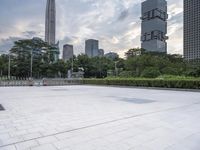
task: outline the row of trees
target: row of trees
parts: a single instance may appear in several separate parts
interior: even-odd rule
[[[53,48],[46,43],[39,39],[32,39],[28,40],[23,40],[17,41],[11,50],[10,59],[10,70],[11,76],[22,78],[27,78],[31,76],[35,78],[54,77],[67,77],[67,71],[73,68],[73,72],[77,72],[79,68],[83,68],[84,72],[84,76],[87,78],[95,77],[96,78],[103,78],[109,76],[132,77],[149,77],[154,78],[163,75],[191,76],[196,77],[200,77],[200,63],[196,62],[190,62],[184,61],[181,55],[169,55],[161,53],[150,53],[140,49],[131,49],[126,53],[127,59],[116,58],[115,60],[104,57],[98,57],[90,58],[83,54],[81,54],[66,62],[62,60],[54,61],[53,51],[52,50]],[[9,55],[0,55],[0,76],[4,76],[8,75]]]
[[[145,50],[141,49],[131,49],[126,53],[127,57],[127,60],[125,60],[125,69],[124,67],[125,72],[123,72],[122,76],[127,75],[127,76],[144,77],[151,77],[153,78],[162,75],[184,76],[200,77],[200,64],[198,60],[189,62],[184,60],[182,56],[180,55],[174,54],[176,55],[171,55],[163,53],[151,52],[146,52]]]

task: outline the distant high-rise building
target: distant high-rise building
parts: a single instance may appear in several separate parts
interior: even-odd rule
[[[99,44],[98,40],[90,39],[88,40],[86,40],[85,43],[85,54],[89,57],[94,57],[99,56]]]
[[[113,52],[108,52],[110,53],[106,53],[105,56],[107,58],[114,60],[119,58],[119,55],[117,53]]]
[[[139,56],[142,54],[142,50],[138,48],[134,48],[129,50],[125,53],[126,58],[129,58]]]
[[[56,62],[59,58],[59,42],[57,43],[55,42],[56,36],[56,7],[55,0],[47,0],[46,10],[45,25],[45,40],[47,43],[53,47],[53,49],[51,49],[51,51],[53,54],[54,58],[54,62]]]
[[[104,55],[104,50],[103,49],[99,49],[99,57],[103,57]]]
[[[200,59],[200,0],[184,0],[184,57],[187,61],[188,60]]]
[[[66,61],[71,60],[69,59],[73,58],[74,53],[73,50],[73,45],[71,45],[67,44],[63,46],[63,60]]]
[[[167,45],[166,40],[169,38],[166,36],[167,32],[167,20],[168,16],[167,11],[167,4],[166,0],[147,0],[142,3],[142,16],[141,18],[142,22],[141,39],[142,43],[141,46],[142,48],[148,51],[161,52],[167,52]]]
[[[56,28],[56,11],[55,0],[47,0],[46,13],[45,29],[45,41],[49,44],[53,45],[55,44]]]

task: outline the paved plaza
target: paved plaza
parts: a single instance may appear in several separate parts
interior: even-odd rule
[[[0,102],[6,111],[0,111],[0,150],[200,150],[200,92],[176,91],[165,90],[145,89],[95,86],[65,86],[61,87],[0,87]]]

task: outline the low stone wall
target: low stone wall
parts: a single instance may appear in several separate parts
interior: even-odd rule
[[[81,79],[42,79],[40,80],[9,80],[1,81],[0,79],[0,86],[57,86],[74,85],[78,85],[83,84],[83,80]]]
[[[83,84],[83,80],[81,79],[43,79],[43,86],[58,86],[73,85],[78,85]]]
[[[0,81],[0,86],[32,86],[33,85],[33,81],[31,80],[8,80],[6,81]]]

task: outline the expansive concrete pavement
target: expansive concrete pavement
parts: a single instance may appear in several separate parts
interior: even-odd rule
[[[200,150],[200,93],[196,92],[156,90],[128,88],[107,87],[85,86],[66,86],[62,87],[0,87],[0,102],[7,111],[0,111],[0,150]]]

